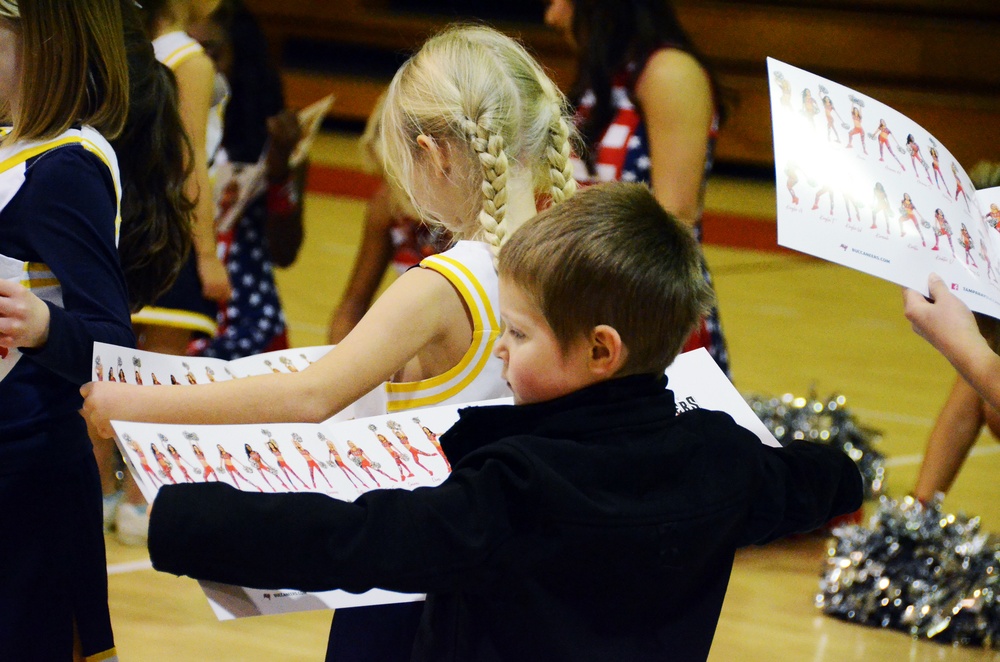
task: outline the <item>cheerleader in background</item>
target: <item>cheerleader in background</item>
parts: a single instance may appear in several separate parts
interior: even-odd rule
[[[216,236],[232,285],[232,296],[219,308],[218,329],[214,335],[198,337],[189,348],[189,353],[229,360],[289,347],[287,328],[274,276],[274,267],[288,267],[295,261],[303,239],[303,204],[307,159],[290,166],[289,159],[302,135],[296,114],[286,108],[280,75],[270,61],[268,44],[255,18],[241,0],[223,0],[211,15],[188,25],[188,31],[201,45],[228,82],[230,94],[225,110],[219,159],[231,163],[234,171],[256,164],[264,154],[266,187],[250,200],[234,223]]]
[[[544,22],[559,31],[577,54],[576,80],[570,94],[578,109],[578,122],[586,147],[585,162],[576,161],[575,176],[583,183],[618,180],[648,182],[662,206],[692,227],[699,241],[705,186],[712,167],[716,134],[726,115],[718,83],[678,21],[671,3],[666,0],[640,0],[624,3],[613,0],[548,0]],[[683,350],[705,347],[728,376],[729,360],[717,307],[713,309],[689,339]],[[808,89],[802,95],[820,112]],[[705,280],[712,283],[707,263],[702,266]]]

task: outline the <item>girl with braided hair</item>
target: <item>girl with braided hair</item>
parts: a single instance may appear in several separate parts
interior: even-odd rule
[[[188,423],[253,423],[325,420],[375,389],[377,397],[365,398],[367,408],[356,415],[375,415],[428,406],[460,403],[506,396],[510,391],[501,377],[502,362],[490,355],[500,331],[495,256],[501,245],[522,223],[536,213],[536,198],[547,197],[558,204],[576,190],[569,159],[573,130],[565,98],[519,43],[489,28],[459,26],[433,37],[398,71],[387,92],[381,119],[380,146],[388,176],[399,184],[425,219],[444,225],[459,240],[451,250],[427,258],[393,282],[349,335],[321,359],[301,372],[264,375],[155,393],[142,387],[105,389],[107,381],[86,386],[88,416],[99,430],[110,432],[110,419]]]

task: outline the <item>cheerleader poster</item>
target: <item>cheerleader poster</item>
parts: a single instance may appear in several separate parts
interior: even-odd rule
[[[976,191],[967,174],[948,149],[919,125],[888,106],[847,87],[769,57],[768,66],[776,174],[778,244],[864,272],[927,294],[928,274],[938,273],[972,310],[1000,318],[1000,262],[993,264],[1000,256],[1000,187]]]
[[[332,345],[280,350],[250,356],[229,361],[205,357],[187,357],[155,353],[106,343],[94,342],[92,378],[96,381],[114,381],[144,386],[181,385],[196,385],[272,373],[293,373],[303,370],[330,351]],[[387,398],[384,389],[380,385],[329,420],[347,420],[358,416],[386,410]]]
[[[394,414],[313,424],[293,423],[252,425],[174,425],[112,421],[119,448],[139,488],[150,504],[163,484],[223,482],[242,490],[264,493],[291,492],[314,492],[350,502],[371,489],[409,489],[440,484],[452,470],[437,438],[457,420],[459,408],[492,404],[512,404],[511,397],[485,402],[411,410]],[[333,591],[310,593],[294,590],[262,590],[200,582],[218,619],[223,620],[249,616],[420,600],[424,596],[375,590],[361,594]],[[703,348],[679,356],[666,372],[679,412],[700,408],[726,411],[741,425],[755,433],[765,445],[780,445]]]
[[[194,385],[241,378],[248,376],[287,372],[293,373],[303,370],[327,353],[333,346],[318,346],[269,352],[228,361],[214,358],[177,356],[151,352],[95,341],[93,356],[95,381],[116,381],[139,385]]]

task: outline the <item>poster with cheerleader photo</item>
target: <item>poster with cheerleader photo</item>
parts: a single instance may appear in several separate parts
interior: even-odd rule
[[[410,489],[442,483],[452,469],[437,439],[458,420],[460,408],[513,403],[512,397],[489,401],[411,410],[394,414],[315,424],[207,425],[176,425],[112,421],[117,443],[128,468],[149,503],[164,484],[223,482],[241,490],[265,493],[290,492],[313,492],[349,502],[371,489]],[[338,591],[260,590],[202,581],[201,586],[220,621],[250,616],[420,600],[423,595],[374,590],[359,594]],[[668,386],[674,393],[678,413],[700,408],[724,411],[770,446],[780,446],[704,348],[681,354],[667,370]]]
[[[264,493],[293,492],[313,492],[349,502],[371,489],[409,489],[440,484],[452,469],[438,442],[438,436],[458,419],[458,406],[445,406],[346,421],[315,424],[209,425],[191,426],[112,421],[117,441],[127,466],[147,501],[151,503],[160,487],[167,484],[222,482],[241,490]],[[423,600],[423,595],[374,590],[359,594],[337,590],[311,593],[295,590],[262,590],[205,582],[199,583],[219,621],[250,616]],[[510,404],[508,399],[465,405]]]
[[[273,351],[228,361],[214,358],[178,356],[151,352],[95,341],[93,355],[93,381],[109,381],[140,385],[196,385],[271,373],[296,372],[303,370],[330,351],[333,346],[320,346]]]
[[[317,346],[273,351],[228,361],[214,358],[180,356],[150,352],[106,343],[94,342],[92,380],[117,382],[143,386],[189,386],[275,373],[294,373],[304,370],[329,352],[334,345]],[[385,410],[387,398],[384,388],[380,385],[332,417],[330,421],[347,420]]]
[[[938,273],[971,309],[1000,318],[1000,187],[976,191],[964,169],[946,147],[915,122],[890,107],[855,90],[777,60],[767,58],[776,174],[778,244],[926,293],[929,273]]]

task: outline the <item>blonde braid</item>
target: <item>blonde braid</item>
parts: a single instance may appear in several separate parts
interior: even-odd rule
[[[508,234],[505,222],[506,216],[507,198],[508,160],[502,136],[483,126],[484,122],[478,122],[466,117],[462,123],[462,127],[483,168],[483,181],[481,187],[483,195],[483,205],[478,217],[480,224],[488,239],[495,259],[502,245],[506,242]]]
[[[570,129],[568,122],[557,107],[554,124],[550,129],[550,145],[546,151],[546,157],[549,165],[550,193],[553,203],[560,203],[571,197],[575,193],[577,186],[573,173],[573,168],[571,160]]]

